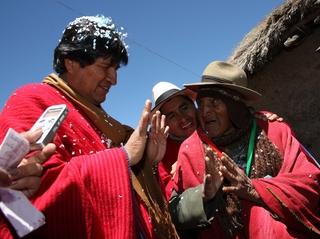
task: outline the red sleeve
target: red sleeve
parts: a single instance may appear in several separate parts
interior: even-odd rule
[[[301,148],[300,144],[293,135],[290,128],[284,123],[274,122],[267,122],[264,126],[268,136],[271,140],[278,148],[284,158],[283,165],[278,175],[272,178],[258,179],[253,180],[254,186],[264,202],[272,212],[276,214],[280,219],[293,229],[310,232],[310,235],[320,235],[319,198],[320,200],[320,170]]]
[[[40,210],[44,211],[48,222],[42,230],[45,232],[56,232],[55,238],[80,238],[87,233],[92,233],[87,237],[96,238],[130,238],[133,234],[132,194],[126,157],[122,150],[117,148],[107,150],[88,156],[81,156],[74,158],[62,168],[57,178],[46,192],[34,200],[35,204]],[[78,236],[74,235],[77,231]]]
[[[132,204],[132,194],[128,170],[127,161],[124,154],[121,149],[116,148],[107,150],[88,156],[81,156],[73,158],[70,162],[60,167],[59,175],[45,192],[37,195],[33,200],[33,204],[43,212],[46,218],[46,224],[42,227],[32,234],[32,236],[42,238],[120,238],[132,238],[134,234]],[[0,238],[12,238],[4,224],[0,230]],[[44,176],[43,180],[45,185],[49,176]]]
[[[164,194],[167,200],[169,200],[172,193],[173,186],[172,182],[172,178],[171,175],[163,165],[164,164],[159,163],[158,171],[159,175],[159,182],[162,193]]]
[[[201,141],[196,131],[182,143],[179,151],[177,164],[176,171],[175,175],[173,176],[174,180],[174,187],[177,192],[182,192],[190,187],[194,187],[202,183],[203,183],[203,179],[205,170],[204,155],[204,149]]]

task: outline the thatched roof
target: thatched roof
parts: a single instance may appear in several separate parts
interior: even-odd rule
[[[249,33],[245,37],[230,57],[229,61],[238,65],[248,72],[253,73],[257,71],[274,56],[286,47],[288,48],[296,46],[305,37],[312,33],[314,28],[320,26],[320,0],[288,0],[277,8]]]

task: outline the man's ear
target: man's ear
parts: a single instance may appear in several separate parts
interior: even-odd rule
[[[73,71],[79,67],[79,63],[73,60],[69,59],[64,59],[64,64],[67,71],[67,72],[71,73],[75,72]]]

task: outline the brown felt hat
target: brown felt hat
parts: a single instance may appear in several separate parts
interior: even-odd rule
[[[226,62],[218,61],[213,61],[204,70],[202,75],[201,82],[188,84],[184,85],[186,88],[197,92],[200,88],[209,87],[228,89],[232,90],[240,94],[242,99],[248,101],[253,101],[258,100],[261,96],[261,94],[247,87],[247,78],[246,74],[242,69],[235,65]]]

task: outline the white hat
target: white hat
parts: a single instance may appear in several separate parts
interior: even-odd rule
[[[175,85],[169,82],[158,82],[152,89],[154,105],[155,105],[151,112],[153,112],[160,109],[163,104],[174,97],[179,95],[186,96],[192,100],[193,101],[194,101],[196,97],[196,93],[190,90],[185,88],[181,89]]]

